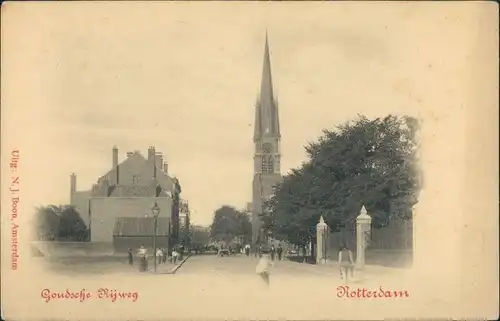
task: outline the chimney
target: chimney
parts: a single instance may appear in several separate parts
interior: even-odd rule
[[[157,152],[155,156],[155,164],[157,168],[162,169],[163,160],[163,156],[161,152]]]
[[[168,163],[165,161],[163,164],[163,170],[167,175],[168,173]]]
[[[154,159],[156,153],[155,152],[155,148],[154,146],[150,146],[148,149],[148,160],[150,161]]]
[[[117,146],[114,146],[112,150],[112,161],[114,177],[113,178],[113,184],[118,185],[119,181],[118,161],[118,150]]]
[[[76,191],[76,176],[73,172],[70,177],[70,196],[72,196]]]
[[[102,182],[101,189],[101,193],[106,197],[110,196],[108,194],[110,186],[110,183],[109,178],[107,175]]]

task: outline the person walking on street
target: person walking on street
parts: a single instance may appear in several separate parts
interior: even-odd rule
[[[138,251],[138,253],[140,260],[139,270],[142,272],[146,271],[147,269],[147,249],[142,244]]]
[[[158,248],[156,252],[156,257],[158,264],[161,264],[163,255],[163,252],[161,248]]]
[[[247,257],[249,256],[250,252],[250,246],[248,243],[245,247],[245,253]]]
[[[273,260],[274,262],[276,251],[276,250],[274,245],[272,245],[271,248],[270,253],[272,262]]]
[[[166,250],[167,249],[162,249],[162,255],[163,253],[162,262],[164,264],[166,264],[168,254]]]
[[[131,248],[129,248],[128,251],[128,259],[129,265],[133,265],[133,252]]]
[[[270,284],[270,273],[269,269],[270,265],[269,259],[269,255],[266,250],[265,253],[261,253],[261,256],[258,263],[256,267],[256,273],[260,276],[267,286],[271,285]]]
[[[278,259],[278,260],[282,260],[283,249],[280,243],[277,249]]]
[[[351,274],[351,278],[353,277],[353,273],[354,263],[352,251],[345,245],[341,245],[338,255],[338,260],[340,271],[341,277],[344,281],[346,283],[348,282],[349,274]]]
[[[173,264],[176,264],[179,254],[177,251],[177,249],[174,249],[172,253],[172,260]]]
[[[183,244],[181,244],[178,249],[178,257],[179,255],[178,259],[181,260],[183,259],[184,253],[184,249],[185,249]]]

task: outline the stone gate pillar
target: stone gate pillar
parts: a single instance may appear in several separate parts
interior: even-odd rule
[[[323,218],[323,216],[321,216],[320,220],[316,227],[317,232],[317,236],[316,241],[317,239],[316,254],[316,263],[319,264],[326,264],[327,259],[328,241],[328,226],[325,222]]]
[[[365,264],[365,254],[368,238],[369,240],[369,235],[371,228],[371,218],[368,214],[363,204],[360,214],[356,219],[356,232],[357,238],[356,245],[357,243],[356,262],[356,267],[359,269],[363,269]]]

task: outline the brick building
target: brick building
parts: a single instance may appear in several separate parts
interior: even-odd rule
[[[126,159],[122,162],[118,163],[118,148],[113,146],[111,169],[99,178],[89,191],[77,191],[76,174],[71,174],[70,203],[78,210],[84,221],[90,229],[90,240],[94,243],[101,243],[105,247],[113,248],[113,235],[119,222],[129,218],[134,218],[134,224],[141,226],[151,221],[152,215],[151,209],[156,201],[160,209],[159,217],[162,222],[167,218],[170,225],[171,238],[178,236],[179,224],[179,203],[180,185],[177,179],[170,176],[168,172],[168,164],[164,161],[161,153],[156,152],[155,148],[151,146],[148,150],[147,159],[139,151],[127,152]],[[130,237],[138,232],[131,233]]]

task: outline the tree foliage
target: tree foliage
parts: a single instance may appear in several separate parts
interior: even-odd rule
[[[35,228],[37,232],[37,240],[54,240],[58,238],[58,234],[59,226],[60,219],[61,207],[53,205],[49,205],[36,208],[36,215],[35,220],[36,224]]]
[[[248,215],[230,206],[224,205],[215,211],[214,218],[210,228],[210,235],[214,240],[221,241],[228,243],[236,237],[242,237],[246,243],[251,238],[252,228]]]
[[[403,219],[411,219],[411,208],[417,201],[417,197],[420,187],[420,176],[417,164],[417,149],[416,134],[420,125],[415,118],[390,116],[380,119],[370,120],[360,115],[357,120],[340,125],[334,130],[324,130],[322,136],[316,141],[308,144],[305,148],[309,160],[290,172],[279,185],[275,186],[274,195],[266,204],[266,210],[263,217],[265,225],[278,237],[285,239],[294,244],[303,245],[315,238],[315,226],[322,214],[330,227],[337,230],[353,223],[363,204],[373,219],[372,226],[378,228],[386,225],[390,219],[396,216]]]
[[[36,208],[36,227],[38,236],[38,240],[57,240],[80,241],[86,241],[89,237],[89,232],[87,227],[75,207],[67,205],[50,205]]]

